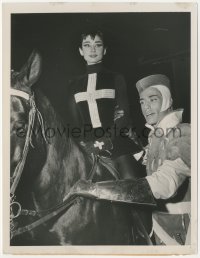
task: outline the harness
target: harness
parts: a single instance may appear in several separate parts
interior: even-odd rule
[[[35,102],[34,94],[30,95],[27,93],[20,90],[15,89],[11,88],[10,91],[10,95],[14,96],[21,97],[29,101],[30,109],[28,119],[28,127],[24,146],[21,159],[20,160],[15,169],[13,175],[10,180],[11,181],[10,196],[10,221],[11,233],[14,229],[14,222],[13,220],[23,213],[25,214],[24,209],[23,211],[19,202],[15,201],[16,199],[15,192],[20,180],[26,160],[29,149],[30,146],[34,148],[33,144],[32,143],[32,136],[33,128],[35,120],[36,115],[41,126],[42,131],[42,135],[46,143],[48,143],[48,142],[45,135],[44,129],[44,125],[42,116],[40,112],[37,108]],[[33,212],[29,212],[29,214],[34,215],[36,214]]]
[[[11,88],[11,95],[21,97],[27,99],[25,100],[29,100],[30,106],[31,107],[29,112],[28,127],[25,142],[23,151],[22,156],[19,162],[16,167],[12,177],[11,180],[11,187],[10,192],[11,196],[14,196],[15,192],[16,189],[20,180],[25,163],[30,145],[34,147],[32,143],[32,135],[35,118],[36,114],[37,116],[42,129],[42,134],[44,139],[47,144],[48,142],[45,135],[44,129],[44,125],[42,116],[40,112],[37,108],[35,103],[34,94],[30,95],[22,91],[14,89]]]
[[[31,107],[29,113],[28,127],[22,156],[19,162],[16,167],[12,177],[11,178],[10,201],[10,235],[11,239],[16,236],[31,230],[36,227],[46,222],[74,204],[78,201],[78,196],[71,196],[62,202],[54,207],[47,210],[43,210],[41,211],[22,209],[21,205],[16,200],[15,192],[20,180],[26,160],[30,145],[34,147],[32,143],[32,133],[36,115],[38,119],[41,126],[42,131],[42,135],[46,143],[49,143],[46,138],[44,128],[44,124],[42,116],[40,112],[37,108],[35,103],[34,94],[30,95],[22,91],[11,88],[11,95],[21,97],[29,101]],[[116,178],[114,179],[119,179],[118,172],[115,168],[106,162],[107,157],[102,157],[92,154],[92,167],[89,174],[87,181],[92,179],[97,168],[98,164],[101,164],[108,169],[108,171]],[[14,219],[15,219],[21,215],[27,216],[39,216],[40,218],[34,222],[28,225],[15,229]]]
[[[15,192],[20,180],[26,160],[30,145],[34,147],[32,143],[32,132],[36,115],[38,119],[41,126],[42,131],[42,135],[46,143],[49,143],[45,136],[44,124],[42,116],[40,112],[37,108],[35,103],[34,94],[30,95],[22,91],[11,88],[11,95],[21,97],[29,101],[30,105],[28,128],[27,132],[24,146],[22,156],[19,162],[16,167],[12,177],[11,178],[10,201],[10,239],[16,236],[29,231],[48,221],[78,202],[81,198],[78,196],[68,194],[66,199],[59,204],[47,210],[43,210],[39,211],[33,210],[22,209],[21,205],[16,200]],[[97,169],[98,164],[100,164],[106,168],[112,175],[116,180],[120,178],[117,169],[108,162],[107,157],[103,157],[98,155],[92,154],[92,166],[89,174],[87,180],[92,180],[93,177]],[[28,225],[15,229],[15,225],[14,220],[21,215],[34,217],[39,216],[40,218],[32,223]],[[143,225],[137,212],[132,209],[131,213],[133,218],[138,221],[138,226],[140,230],[139,234],[144,238],[147,239],[147,244],[152,245],[152,243]],[[15,213],[14,210],[18,210]]]

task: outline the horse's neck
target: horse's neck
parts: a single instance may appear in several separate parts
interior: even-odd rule
[[[64,133],[63,134],[59,133],[64,131],[64,127],[60,121],[59,117],[50,103],[46,98],[44,98],[40,107],[41,112],[44,120],[46,136],[50,143],[46,145],[46,157],[45,162],[39,175],[36,181],[35,188],[36,188],[35,193],[40,203],[44,203],[48,207],[52,206],[52,202],[54,204],[59,203],[62,198],[68,193],[70,188],[78,179],[82,178],[86,178],[90,165],[88,159],[84,153],[76,143]],[[47,128],[53,132],[55,132],[53,137],[49,138],[48,139]]]

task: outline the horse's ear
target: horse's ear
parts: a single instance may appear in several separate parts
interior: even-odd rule
[[[31,54],[28,60],[25,65],[24,65],[20,71],[20,73],[22,76],[23,84],[27,86],[27,87],[31,87],[38,79],[40,75],[41,69],[41,57],[39,53],[35,50],[31,53]]]

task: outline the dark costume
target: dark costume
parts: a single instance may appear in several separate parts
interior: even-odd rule
[[[128,170],[130,169],[130,174],[121,177],[131,178],[134,175],[132,166],[128,167],[129,160],[134,163],[132,159],[128,159],[124,160],[125,156],[124,155],[131,152],[137,152],[141,148],[132,142],[124,133],[124,128],[128,128],[130,126],[129,111],[127,97],[126,84],[123,76],[105,69],[102,65],[102,62],[97,64],[87,66],[87,73],[77,78],[71,85],[71,109],[73,113],[73,127],[81,130],[81,136],[76,138],[79,142],[83,141],[88,152],[96,153],[105,156],[110,153],[112,158],[118,163],[117,167],[119,168],[123,162],[127,166],[123,171],[128,174]],[[124,116],[114,122],[114,113],[116,107],[124,111]]]
[[[125,180],[115,182],[110,181],[95,183],[84,181],[80,181],[71,189],[71,194],[78,194],[99,199],[132,203],[154,205],[153,195],[157,200],[157,206],[153,212],[153,228],[152,233],[155,232],[155,240],[157,245],[190,245],[190,220],[191,206],[190,197],[191,193],[190,184],[190,124],[181,124],[182,111],[174,111],[165,116],[161,121],[156,128],[152,128],[149,137],[149,144],[146,149],[146,154],[144,158],[147,170],[147,177],[134,181]]]
[[[151,129],[148,139],[149,145],[142,151],[134,155],[137,160],[142,159],[144,165],[146,165],[147,176],[134,182],[125,181],[116,183],[114,182],[102,182],[93,184],[84,182],[80,182],[72,189],[72,193],[88,195],[100,199],[105,199],[115,201],[138,203],[144,203],[153,204],[152,195],[156,199],[157,206],[153,211],[153,228],[151,236],[154,231],[155,241],[157,245],[191,245],[190,231],[191,197],[190,181],[191,173],[191,158],[190,125],[181,123],[183,110],[170,111],[169,109],[172,102],[169,87],[169,79],[163,75],[151,75],[139,81],[136,85],[140,93],[148,87],[157,87],[162,95],[162,101],[161,112],[168,110],[168,113],[154,126],[147,124],[145,125]],[[147,102],[148,112],[154,112]]]

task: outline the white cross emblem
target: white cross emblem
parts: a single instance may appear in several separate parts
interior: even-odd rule
[[[115,97],[115,90],[113,89],[106,89],[96,90],[96,84],[97,74],[95,73],[93,74],[89,74],[88,79],[87,90],[86,92],[82,92],[75,94],[75,99],[76,103],[83,101],[87,101],[88,103],[90,116],[93,128],[97,128],[102,126],[99,115],[98,108],[97,104],[96,99],[109,98],[114,99]]]
[[[101,151],[102,149],[103,144],[104,146],[104,142],[95,141],[94,146],[94,147],[98,147]]]

